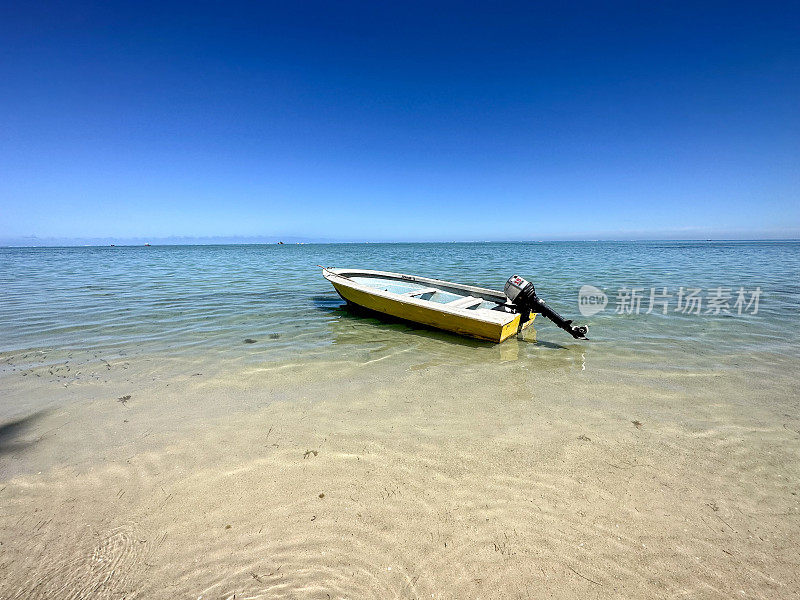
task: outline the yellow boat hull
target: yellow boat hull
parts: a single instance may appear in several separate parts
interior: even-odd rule
[[[519,329],[520,315],[516,314],[508,323],[491,322],[464,315],[444,312],[433,307],[429,307],[363,291],[342,283],[331,281],[338,294],[346,301],[367,309],[394,317],[462,335],[498,343],[518,333]],[[528,328],[536,314],[532,314],[531,319],[522,324],[522,329]]]

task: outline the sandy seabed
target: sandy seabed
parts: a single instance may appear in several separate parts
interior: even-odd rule
[[[37,365],[4,371],[0,384],[3,406],[17,415],[0,422],[0,598],[504,598],[792,598],[800,588],[800,430],[797,387],[790,375],[754,376],[735,370],[613,372],[554,365],[538,368],[512,360],[489,365],[416,361],[411,356],[392,356],[387,360],[213,366],[197,360],[124,359]]]

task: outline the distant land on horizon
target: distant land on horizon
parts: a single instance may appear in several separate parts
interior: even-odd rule
[[[723,234],[712,232],[665,232],[661,234],[649,232],[627,232],[620,231],[594,234],[554,236],[533,236],[526,238],[486,239],[352,239],[319,238],[298,236],[212,236],[126,237],[78,237],[74,238],[26,236],[0,238],[0,247],[79,247],[90,246],[101,247],[110,246],[217,245],[246,245],[251,244],[276,245],[281,243],[294,245],[299,244],[411,243],[478,243],[583,241],[587,242],[604,241],[793,241],[800,240],[800,232],[795,231],[767,232],[727,232]]]

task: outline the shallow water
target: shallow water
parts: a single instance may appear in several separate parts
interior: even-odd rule
[[[432,244],[0,249],[0,598],[219,598],[618,597],[790,597],[798,586],[800,530],[800,414],[796,380],[800,245],[794,242],[724,243],[618,243]],[[494,345],[347,311],[315,264],[400,271],[498,289],[513,272],[530,278],[543,298],[568,317],[590,325],[590,342],[577,342],[539,319],[522,339]],[[728,314],[685,314],[674,310],[679,287],[719,288],[733,289]],[[599,314],[583,318],[578,309],[578,289],[586,283],[605,290],[610,304]],[[618,290],[624,286],[647,290],[639,314],[616,314]],[[648,310],[650,287],[665,287],[673,294],[667,315]],[[734,309],[735,291],[761,289],[758,311]]]
[[[770,362],[798,356],[797,310],[800,293],[800,242],[562,242],[558,243],[390,244],[120,247],[72,248],[0,248],[0,353],[42,350],[60,358],[65,352],[102,354],[106,358],[123,354],[209,356],[257,361],[328,359],[361,354],[378,342],[400,351],[407,348],[482,362],[495,354],[490,348],[406,325],[382,325],[349,314],[315,265],[367,268],[406,272],[501,290],[509,275],[517,272],[534,282],[540,295],[562,313],[590,325],[591,343],[579,345],[587,366],[614,364],[614,368],[713,365],[739,359]],[[578,344],[541,319],[535,324],[537,344],[515,342],[520,360],[551,360],[558,345],[568,361]],[[578,312],[578,289],[586,283],[605,290],[610,302],[603,312],[584,319]],[[676,312],[679,288],[702,288],[701,315]],[[617,314],[620,288],[641,288],[640,314]],[[728,289],[730,313],[706,314],[708,298],[718,286]],[[739,315],[734,305],[739,287],[750,301],[754,289],[762,290],[756,315],[752,306]],[[670,295],[666,316],[657,302],[649,314],[651,287],[659,294],[664,287]],[[245,338],[258,340],[256,344],[242,346]]]

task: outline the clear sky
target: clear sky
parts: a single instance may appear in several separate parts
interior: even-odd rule
[[[340,240],[453,240],[614,238],[799,237],[800,226],[800,4],[759,2],[499,3],[439,2],[111,2],[3,2],[0,6],[0,241],[31,235],[71,239],[188,236],[294,236]]]

